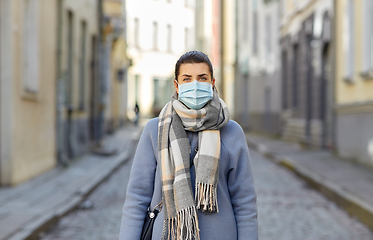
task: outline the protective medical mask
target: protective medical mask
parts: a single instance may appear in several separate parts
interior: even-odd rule
[[[203,82],[200,82],[196,80],[195,81],[178,85],[179,93],[179,100],[189,107],[195,110],[201,109],[208,101],[212,99],[213,95],[212,84]]]

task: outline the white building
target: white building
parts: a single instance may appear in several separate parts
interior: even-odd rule
[[[128,114],[129,118],[134,118],[134,107],[137,101],[139,106],[141,116],[149,117],[157,115],[162,107],[169,101],[171,96],[174,91],[173,81],[174,77],[174,67],[176,62],[181,55],[187,51],[194,50],[195,35],[194,24],[195,18],[194,14],[195,2],[191,0],[143,0],[139,1],[133,0],[126,0],[127,22],[128,56],[132,61],[132,65],[129,69],[128,74]]]
[[[280,52],[279,41],[279,27],[278,0],[238,0],[236,9],[237,13],[237,53],[235,97],[236,114],[236,118],[243,127],[255,131],[264,132],[277,135],[280,131],[281,97],[281,88],[279,52]]]

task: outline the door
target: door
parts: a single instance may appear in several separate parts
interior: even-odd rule
[[[265,100],[264,98],[265,107],[264,118],[263,124],[264,122],[264,131],[270,133],[272,129],[272,125],[271,102],[271,89],[268,85],[267,87],[265,87],[264,96]]]
[[[243,76],[242,93],[242,99],[243,113],[242,124],[244,129],[249,129],[250,127],[250,113],[249,98],[250,90],[251,90],[249,86],[249,76],[250,75],[246,74]]]
[[[91,41],[91,50],[90,71],[90,82],[91,80],[90,89],[90,93],[89,114],[89,132],[90,140],[93,141],[97,139],[97,135],[95,132],[95,119],[96,113],[97,99],[98,101],[97,94],[97,89],[96,76],[97,70],[96,55],[97,43],[96,36],[92,36]]]
[[[1,140],[1,136],[0,139],[0,187],[1,185],[1,181],[2,177],[1,175],[2,171],[2,167],[1,150],[1,145],[2,147]],[[0,16],[0,47],[1,45],[1,14]],[[1,122],[1,108],[0,110],[0,124]],[[0,14],[1,12],[1,0],[0,2]],[[1,68],[0,66],[0,77],[1,75]],[[1,88],[1,80],[0,82],[0,90]],[[1,128],[0,129],[0,137],[1,135]],[[1,107],[1,101],[0,103],[0,109]],[[2,55],[1,54],[1,51],[0,53],[0,57]],[[1,100],[1,95],[0,96],[0,102]],[[0,62],[1,60],[1,57],[0,58]],[[1,61],[0,65],[1,66]],[[0,93],[1,94],[1,90]],[[1,126],[1,123],[0,125]]]
[[[67,67],[66,90],[66,99],[67,112],[66,127],[67,131],[66,142],[68,156],[70,159],[73,158],[72,135],[72,114],[73,108],[72,104],[73,78],[73,13],[69,11],[68,14],[68,20],[67,43]]]
[[[312,36],[308,35],[307,34],[307,38],[306,42],[307,46],[306,53],[307,68],[306,83],[306,123],[305,134],[307,141],[307,143],[310,143],[311,139],[311,129],[312,109],[312,98],[313,94],[312,87],[313,87],[312,82],[313,75],[312,62],[313,55],[312,54],[312,45],[311,47],[312,40]]]
[[[326,44],[323,49],[322,62],[322,69],[320,89],[321,96],[320,111],[320,119],[322,123],[322,148],[326,147],[327,143],[327,134],[328,130],[327,117],[328,97],[327,97],[329,77],[330,66],[329,57],[329,44]]]

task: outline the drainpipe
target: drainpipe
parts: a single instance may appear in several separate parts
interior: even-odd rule
[[[98,43],[99,47],[98,55],[99,74],[97,94],[98,101],[99,103],[97,107],[98,113],[98,122],[96,126],[97,137],[96,141],[98,145],[100,145],[102,138],[103,140],[104,132],[104,102],[105,104],[104,95],[104,89],[105,69],[105,65],[104,61],[105,61],[104,57],[105,53],[104,48],[104,36],[103,31],[104,27],[103,6],[103,0],[98,0],[98,22],[99,30],[98,28],[99,34],[99,39]]]
[[[225,99],[225,73],[224,69],[225,63],[225,53],[224,55],[225,43],[224,39],[225,33],[225,16],[224,5],[225,1],[224,0],[220,0],[220,77],[221,85],[220,94],[219,94],[222,99]]]
[[[57,5],[57,41],[56,72],[57,83],[56,90],[56,134],[57,156],[57,161],[60,165],[65,167],[68,165],[67,160],[66,154],[63,147],[64,139],[64,133],[63,124],[62,113],[65,103],[65,80],[64,75],[61,69],[62,47],[62,27],[63,23],[62,22],[63,0],[58,0]]]
[[[332,53],[332,60],[331,67],[332,65],[331,78],[332,80],[330,86],[331,84],[331,91],[329,91],[330,95],[330,102],[329,109],[331,117],[330,124],[330,136],[331,146],[332,150],[337,151],[336,129],[336,114],[335,109],[336,103],[335,92],[335,88],[337,79],[336,78],[336,59],[337,47],[336,40],[337,22],[336,20],[338,16],[337,5],[338,0],[334,0],[333,3],[333,17],[330,19],[331,23],[331,37],[330,42],[332,45],[331,49]]]
[[[239,70],[239,55],[238,57],[239,51],[239,23],[239,10],[238,6],[239,2],[238,0],[235,0],[235,51],[235,55],[234,72],[235,76],[234,83],[234,104],[235,108],[234,115],[234,119],[237,120],[239,115],[239,112],[243,110],[242,109],[239,104],[239,100],[241,96],[239,94],[238,90],[241,89],[237,86],[241,86],[242,79]]]

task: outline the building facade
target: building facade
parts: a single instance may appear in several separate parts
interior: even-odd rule
[[[111,132],[123,125],[127,119],[127,74],[130,61],[127,55],[127,45],[125,32],[126,20],[126,13],[124,1],[120,0],[103,0],[103,17],[104,25],[103,30],[104,54],[107,68],[103,69],[105,77],[105,83],[107,91],[105,94],[105,127],[106,131]]]
[[[334,130],[333,105],[334,100],[333,53],[332,27],[334,10],[333,5],[333,1],[329,0],[316,1],[306,0],[299,1],[283,0],[280,3],[280,7],[281,63],[281,85],[282,97],[281,105],[283,112],[281,121],[283,130],[282,134],[284,139],[299,142],[312,147],[319,147],[334,148]]]
[[[275,135],[280,134],[281,124],[280,125],[281,107],[280,103],[281,95],[280,63],[279,54],[280,50],[279,45],[279,16],[278,9],[279,5],[278,1],[246,0],[239,0],[237,8],[237,41],[236,50],[237,54],[235,95],[236,99],[236,118],[245,129],[256,132],[260,132]]]
[[[180,1],[172,0],[146,0],[142,1],[126,1],[127,17],[127,31],[128,43],[127,50],[129,58],[132,60],[132,65],[128,71],[128,115],[131,120],[135,118],[134,108],[137,102],[142,117],[150,117],[157,116],[163,106],[169,101],[172,94],[175,91],[173,82],[174,76],[174,67],[179,57],[184,53],[190,50],[194,50],[195,42],[194,17],[195,1],[189,0]]]
[[[372,1],[366,0],[357,1],[345,0],[335,1],[335,26],[336,36],[335,40],[336,64],[336,75],[335,82],[336,90],[335,103],[336,125],[336,144],[339,155],[348,159],[372,166],[373,164],[373,5]]]
[[[106,87],[99,74],[100,34],[99,14],[102,6],[100,0],[83,0],[79,1],[71,0],[59,0],[56,13],[57,39],[57,102],[57,158],[63,164],[68,164],[69,161],[76,158],[85,153],[91,148],[95,140],[99,139],[103,134],[103,112],[104,106],[102,89]]]
[[[209,57],[212,63],[214,70],[215,83],[220,97],[224,100],[228,107],[231,117],[233,117],[235,108],[234,99],[235,67],[236,57],[235,47],[236,31],[235,26],[236,22],[235,13],[236,4],[235,1],[221,0],[203,0],[201,1],[196,1],[196,18],[195,22],[196,36],[196,45],[195,49],[206,53]]]
[[[0,87],[1,91],[0,96],[0,132],[1,136],[0,147],[0,185],[13,185],[25,181],[54,167],[56,163],[56,133],[55,129],[56,115],[56,107],[55,103],[56,95],[55,89],[56,63],[55,55],[57,39],[55,31],[57,23],[57,0],[2,0],[0,8],[0,33],[1,37],[0,46]]]
[[[213,67],[215,77],[220,75],[220,32],[221,28],[220,9],[220,0],[202,0],[200,1],[196,1],[195,14],[195,49],[204,53],[208,55]]]
[[[230,116],[235,116],[234,91],[235,82],[236,78],[235,73],[236,53],[235,49],[236,45],[236,27],[235,29],[236,21],[235,14],[236,6],[236,2],[228,0],[220,0],[220,54],[219,75],[216,75],[217,85],[219,91],[219,95],[225,102],[229,110]]]

